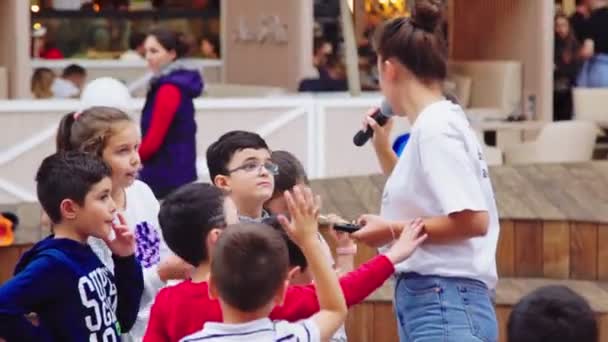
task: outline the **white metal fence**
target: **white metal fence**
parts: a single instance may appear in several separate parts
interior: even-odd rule
[[[370,145],[359,149],[352,144],[352,137],[361,124],[361,119],[366,110],[379,104],[380,98],[378,94],[355,98],[341,94],[329,96],[298,95],[267,98],[199,99],[195,101],[197,126],[197,166],[200,180],[209,180],[204,156],[207,146],[225,132],[237,129],[253,131],[265,138],[272,149],[283,149],[294,153],[304,164],[311,178],[331,177],[374,173],[380,171]],[[78,108],[79,103],[75,100],[19,101],[0,101],[0,125],[4,133],[0,138],[0,203],[28,201],[35,201],[34,180],[35,171],[44,156],[53,153],[55,132],[62,115]],[[137,99],[132,102],[132,115],[138,122],[143,100]],[[401,133],[407,129],[406,124],[402,122],[393,134]]]

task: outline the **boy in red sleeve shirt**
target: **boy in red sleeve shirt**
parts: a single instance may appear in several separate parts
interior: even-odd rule
[[[170,249],[180,257],[196,267],[188,280],[174,286],[164,288],[158,294],[152,307],[144,342],[169,341],[177,341],[186,336],[202,329],[205,322],[222,322],[222,314],[218,300],[210,299],[207,281],[210,267],[209,253],[222,231],[227,225],[239,222],[235,204],[221,189],[205,183],[192,183],[184,186],[167,196],[161,206],[159,220],[165,240]],[[394,264],[402,261],[402,254],[389,251],[372,259],[355,270],[340,278],[340,284],[348,307],[359,303],[385,282],[394,273]],[[270,319],[279,319],[293,322],[310,317],[320,309],[314,285],[289,286],[286,294],[284,304],[274,308],[270,315]]]

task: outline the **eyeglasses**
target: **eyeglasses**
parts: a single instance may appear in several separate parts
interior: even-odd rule
[[[277,164],[268,161],[263,163],[256,162],[248,162],[240,166],[230,170],[228,170],[228,173],[232,173],[237,171],[242,170],[247,173],[252,173],[256,172],[259,174],[263,168],[267,170],[271,175],[278,175],[279,167]]]

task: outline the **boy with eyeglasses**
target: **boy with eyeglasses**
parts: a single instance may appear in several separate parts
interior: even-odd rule
[[[214,185],[229,193],[236,206],[241,222],[259,222],[269,214],[264,209],[264,203],[272,197],[274,189],[274,177],[278,172],[278,166],[271,161],[271,153],[264,139],[255,133],[244,131],[231,131],[223,135],[207,149],[206,156],[210,177]]]

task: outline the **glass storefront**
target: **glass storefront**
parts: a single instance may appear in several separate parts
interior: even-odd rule
[[[47,48],[57,48],[64,58],[79,58],[102,59],[115,58],[128,49],[129,39],[132,33],[145,33],[153,27],[164,27],[184,34],[184,40],[191,46],[189,57],[202,57],[201,42],[203,37],[214,44],[219,54],[220,28],[220,0],[154,0],[150,1],[132,0],[103,0],[97,1],[75,0],[32,0],[30,3],[32,28],[34,39],[43,40]]]

